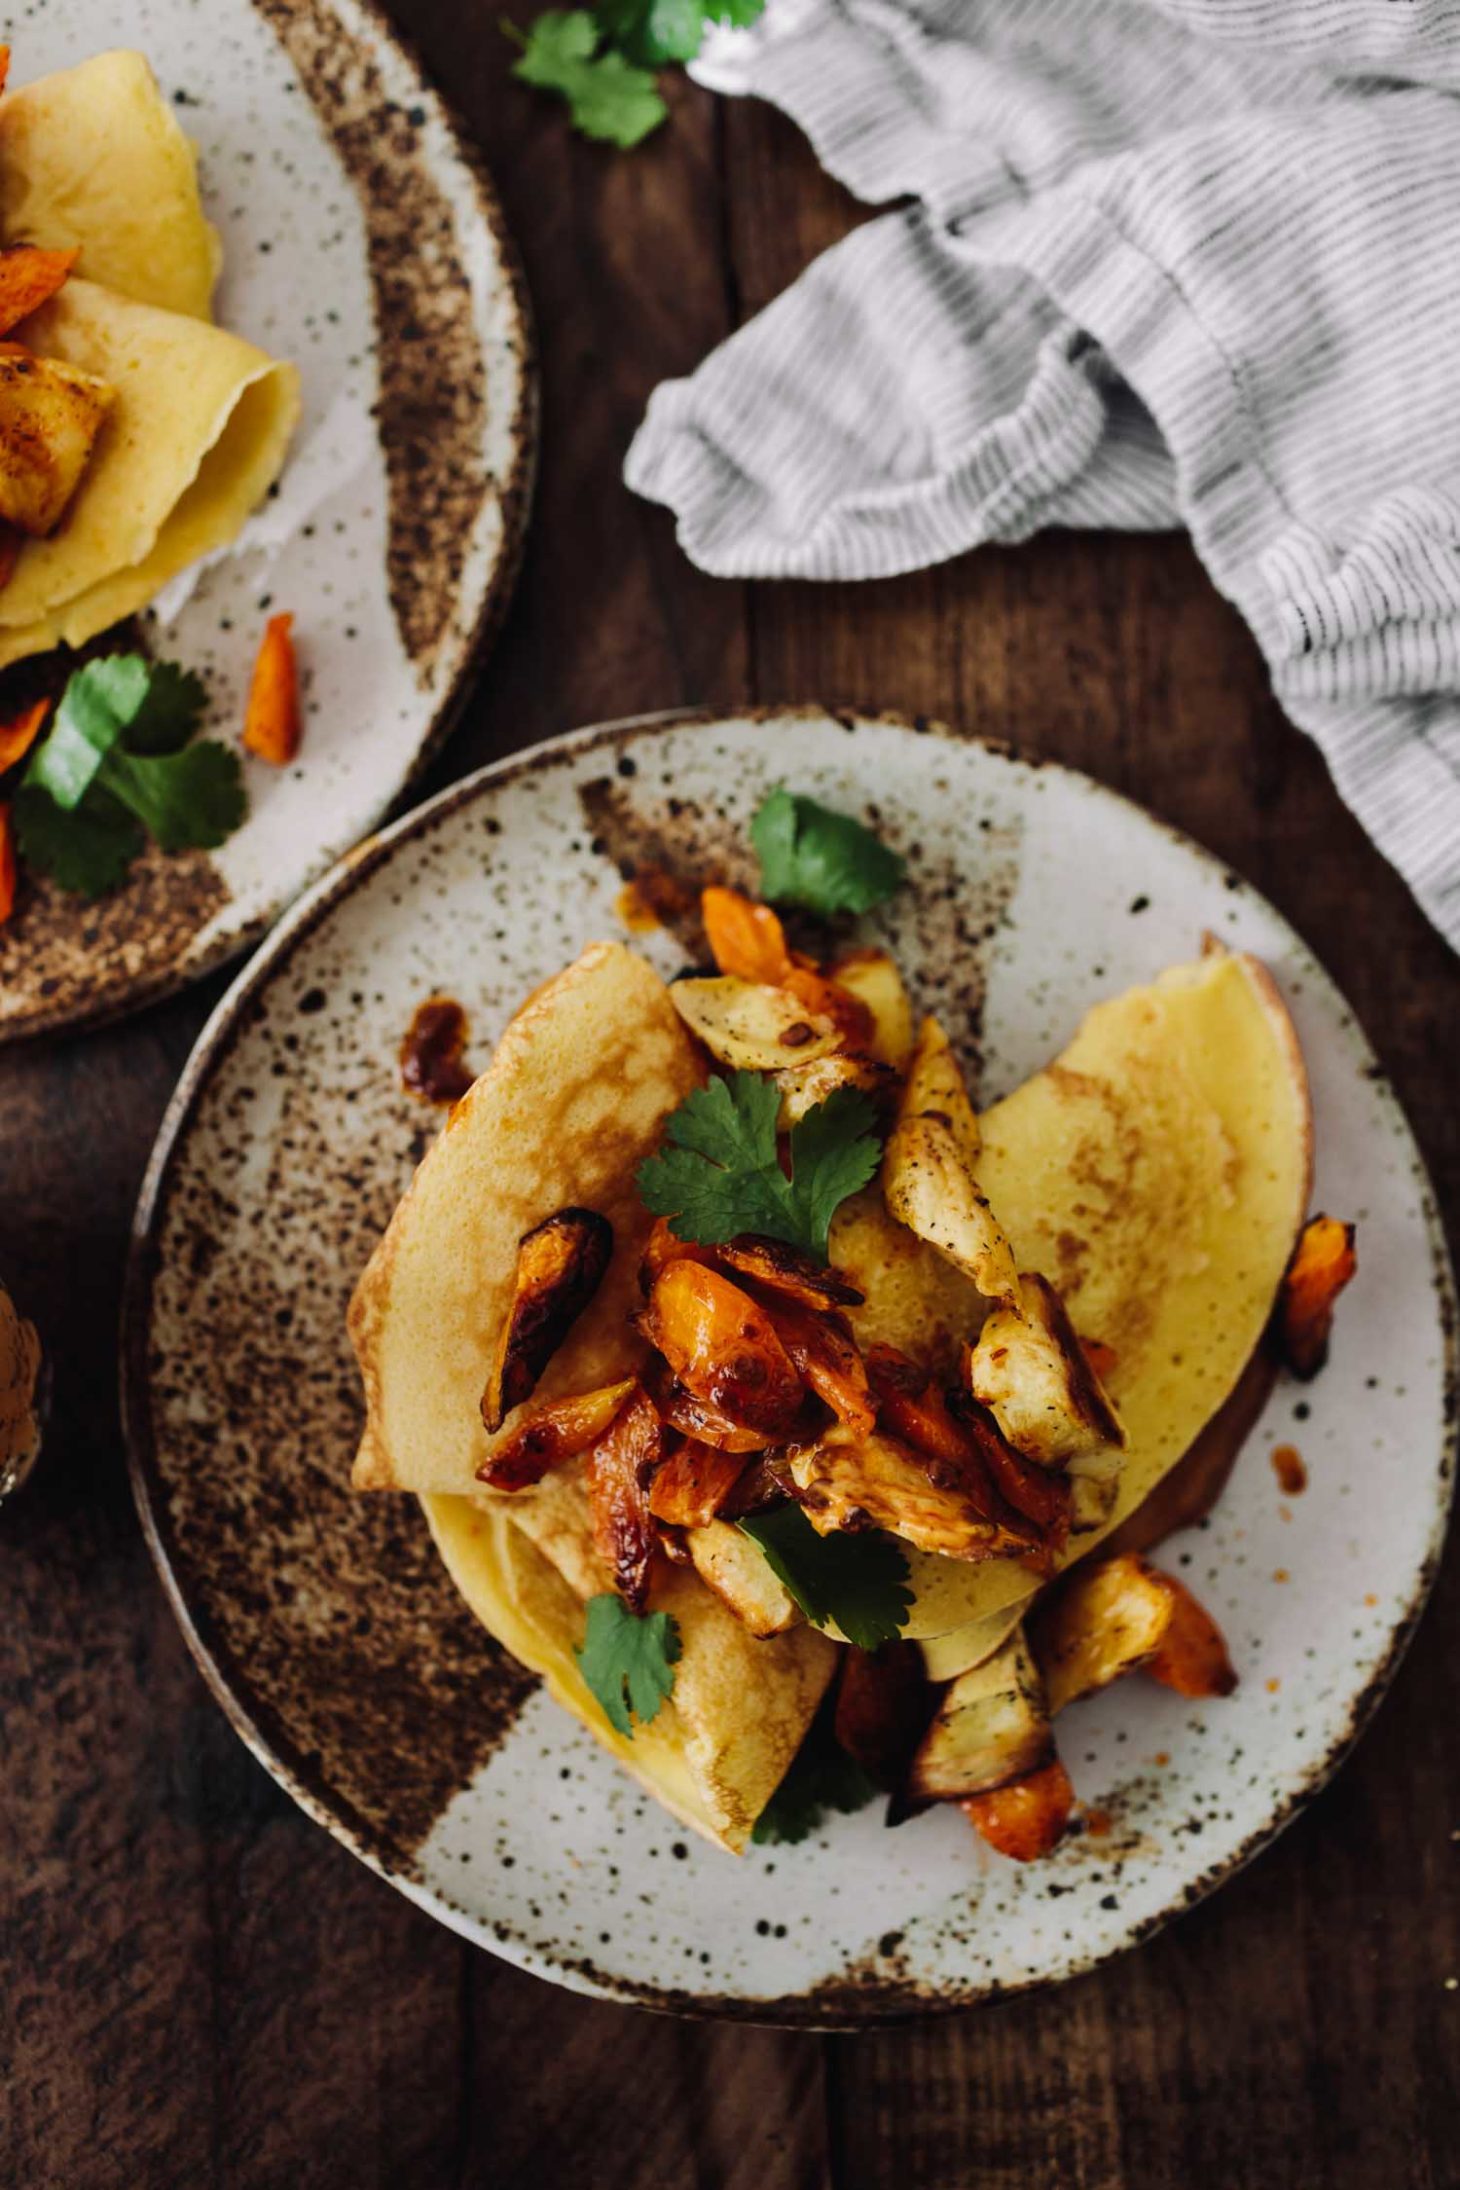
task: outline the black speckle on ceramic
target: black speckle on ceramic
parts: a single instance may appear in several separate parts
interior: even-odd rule
[[[381,15],[359,0],[136,0],[122,17],[98,0],[42,0],[8,25],[19,82],[125,42],[145,52],[199,150],[204,202],[225,243],[219,321],[301,367],[305,410],[290,462],[327,451],[335,488],[277,553],[238,552],[208,569],[170,624],[149,613],[121,637],[197,668],[209,684],[209,732],[236,739],[254,655],[267,613],[293,612],[307,726],[299,760],[284,771],[247,759],[250,819],[216,854],[142,860],[128,883],[94,906],[25,877],[17,915],[0,930],[0,1040],[117,1016],[195,977],[255,940],[298,893],[380,821],[451,726],[477,656],[507,601],[525,524],[535,441],[535,382],[525,292],[493,191],[479,163]]]
[[[360,852],[298,907],[235,987],[196,1051],[163,1129],[139,1212],[125,1335],[127,1424],[143,1515],[182,1621],[220,1699],[269,1766],[329,1828],[464,1934],[562,1983],[674,2011],[835,2026],[954,2007],[1064,1977],[1132,1943],[1232,1873],[1324,1782],[1379,1696],[1424,1599],[1448,1508],[1453,1440],[1451,1290],[1444,1249],[1410,1133],[1340,997],[1278,915],[1193,846],[1087,778],[925,725],[832,716],[811,708],[641,722],[576,734],[459,784]],[[1242,1681],[1234,1698],[1195,1705],[1147,1683],[1127,1683],[1072,1709],[1064,1742],[1085,1824],[1044,1865],[1013,1866],[978,1842],[956,1811],[935,1810],[888,1833],[875,1812],[835,1821],[812,1843],[728,1857],[686,1836],[459,1611],[409,1504],[352,1499],[346,1480],[360,1413],[342,1321],[354,1278],[435,1125],[399,1086],[396,1050],[416,1004],[435,991],[461,1000],[481,1058],[525,992],[615,925],[624,868],[645,861],[700,880],[720,867],[748,879],[745,830],[761,796],[779,779],[877,824],[911,859],[912,885],[864,926],[896,950],[922,999],[948,1015],[991,1100],[1061,1047],[1090,1003],[1196,953],[1212,927],[1267,960],[1293,1010],[1315,1085],[1318,1203],[1358,1218],[1362,1253],[1329,1368],[1302,1396],[1308,1488],[1283,1522],[1269,1452],[1292,1431],[1293,1388],[1279,1385],[1212,1519],[1168,1548],[1225,1629]],[[682,941],[662,931],[635,940],[667,975],[683,963]]]

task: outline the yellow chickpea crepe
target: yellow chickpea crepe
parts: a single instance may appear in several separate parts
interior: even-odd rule
[[[801,1838],[809,1816],[887,1791],[895,1817],[954,1800],[991,1844],[1020,1859],[1048,1852],[1069,1820],[1075,1795],[1055,1749],[1055,1712],[1138,1668],[1187,1695],[1224,1694],[1236,1679],[1218,1629],[1186,1590],[1144,1556],[1155,1536],[1196,1517],[1219,1488],[1287,1310],[1300,1314],[1314,1368],[1344,1269],[1329,1255],[1296,1305],[1286,1284],[1308,1211],[1312,1137],[1307,1075],[1289,1016],[1262,965],[1212,945],[1146,987],[1095,1004],[1061,1056],[980,1117],[943,1028],[918,1014],[887,952],[794,946],[772,905],[714,886],[700,900],[714,972],[665,983],[624,944],[600,942],[528,1000],[425,1159],[358,1285],[349,1320],[368,1401],[356,1488],[416,1492],[451,1576],[482,1623],[676,1815],[733,1852],[753,1838]],[[780,790],[756,820],[767,895],[830,912],[825,874],[862,872],[841,902],[859,911],[898,884],[900,863],[857,824]],[[796,829],[835,847],[802,885],[786,850]]]
[[[75,647],[144,606],[184,567],[232,540],[280,473],[300,408],[298,371],[211,322],[211,297],[222,257],[218,237],[202,213],[194,154],[141,54],[114,51],[0,96],[0,523],[6,575],[0,590],[0,668],[63,642]]]

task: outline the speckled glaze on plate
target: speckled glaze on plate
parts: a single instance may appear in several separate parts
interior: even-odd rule
[[[224,267],[215,307],[219,321],[301,366],[305,407],[290,463],[320,465],[334,489],[278,554],[242,553],[215,564],[171,623],[140,618],[143,642],[206,675],[213,733],[236,738],[254,652],[269,608],[294,612],[306,704],[306,741],[297,763],[283,771],[249,760],[250,819],[217,853],[144,857],[125,886],[92,904],[27,878],[17,915],[0,930],[0,1040],[117,1015],[193,978],[257,938],[299,892],[380,820],[451,724],[474,658],[506,601],[525,523],[535,431],[535,388],[524,290],[489,181],[409,54],[365,0],[41,0],[2,19],[17,84],[117,45],[144,51],[200,154],[204,206],[223,236]]]
[[[650,721],[582,732],[470,778],[401,823],[311,893],[239,980],[206,1029],[165,1122],[139,1207],[125,1327],[126,1416],[137,1492],[153,1548],[192,1647],[244,1739],[311,1813],[441,1920],[523,1966],[576,1987],[671,2010],[834,2027],[951,2007],[1075,1973],[1130,1944],[1230,1875],[1323,1783],[1377,1701],[1421,1607],[1443,1534],[1452,1473],[1452,1285],[1423,1170],[1405,1122],[1342,998],[1274,910],[1194,846],[1089,779],[938,728],[801,711]],[[478,1065],[523,994],[615,924],[621,869],[638,861],[746,875],[746,825],[765,789],[781,779],[872,820],[911,857],[912,887],[871,923],[960,1040],[989,1100],[1060,1047],[1088,1004],[1197,951],[1204,930],[1264,957],[1292,1008],[1311,1068],[1317,1119],[1317,1203],[1359,1220],[1362,1258],[1331,1365],[1312,1386],[1279,1385],[1212,1521],[1163,1549],[1224,1625],[1243,1683],[1231,1700],[1196,1704],[1134,1680],[1073,1709],[1059,1732],[1079,1796],[1109,1829],[1075,1835],[1047,1863],[1020,1868],[988,1850],[951,1809],[885,1831],[876,1811],[840,1820],[802,1847],[753,1849],[739,1862],[686,1836],[472,1623],[436,1562],[412,1500],[351,1497],[346,1481],[361,1414],[343,1315],[355,1275],[437,1125],[399,1084],[395,1053],[416,1003],[436,989],[467,1005]],[[1270,1460],[1276,1441],[1298,1444],[1311,1484],[1285,1498]],[[641,944],[666,973],[683,953],[661,932]]]

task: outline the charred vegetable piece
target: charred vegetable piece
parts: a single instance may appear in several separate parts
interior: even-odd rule
[[[1029,1624],[1031,1646],[1044,1677],[1051,1714],[1152,1661],[1171,1625],[1175,1601],[1164,1579],[1139,1556],[1126,1554],[1078,1565],[1049,1599],[1038,1606]]]
[[[794,1627],[803,1617],[798,1604],[752,1540],[731,1524],[718,1519],[691,1531],[686,1539],[695,1570],[753,1635],[766,1637]]]
[[[780,918],[768,907],[732,889],[712,886],[701,893],[701,916],[708,945],[721,974],[773,986],[781,985],[794,968]]]
[[[888,1142],[882,1176],[884,1197],[889,1213],[952,1262],[988,1299],[1016,1302],[1018,1282],[1012,1250],[977,1183],[974,1169],[980,1145],[979,1127],[951,1046],[936,1019],[924,1020],[901,1100],[896,1127]]]
[[[960,1806],[981,1836],[999,1852],[1018,1862],[1035,1861],[1051,1853],[1065,1832],[1074,1804],[1074,1790],[1063,1764],[1056,1757],[1040,1769],[997,1790],[965,1800]]]
[[[657,1534],[649,1503],[649,1486],[664,1454],[664,1426],[643,1388],[637,1386],[604,1435],[589,1453],[585,1474],[596,1550],[610,1569],[616,1591],[636,1614],[644,1612]]]
[[[935,1716],[915,1754],[908,1776],[908,1792],[917,1799],[961,1799],[999,1787],[1039,1769],[1053,1758],[1054,1744],[1042,1679],[1022,1633],[1017,1630],[989,1660],[949,1683]]]
[[[812,1009],[786,987],[751,982],[739,977],[720,976],[675,981],[668,994],[686,1025],[716,1060],[733,1070],[773,1072],[793,1063],[807,1063],[841,1047],[843,1038],[836,1021],[826,1011]]]
[[[1233,1691],[1238,1682],[1224,1639],[1216,1623],[1179,1580],[1164,1574],[1161,1579],[1172,1598],[1172,1617],[1163,1640],[1144,1670],[1160,1683],[1185,1697],[1225,1696]]]
[[[872,1652],[849,1650],[843,1654],[835,1697],[834,1728],[838,1744],[880,1788],[889,1792],[901,1786],[939,1696],[925,1677],[917,1645],[897,1639]]]
[[[59,291],[69,276],[79,255],[76,249],[51,250],[19,242],[0,249],[0,337],[8,336],[12,329]]]
[[[709,1264],[713,1259],[712,1251],[692,1242],[680,1241],[665,1218],[657,1217],[644,1247],[639,1269],[639,1283],[642,1292],[647,1296],[658,1273],[669,1261],[683,1257]]]
[[[649,1507],[655,1518],[666,1525],[691,1529],[701,1528],[713,1520],[735,1488],[748,1463],[746,1456],[729,1453],[689,1438],[657,1470],[650,1490]]]
[[[480,1411],[488,1431],[498,1430],[509,1411],[529,1398],[553,1354],[596,1291],[612,1255],[613,1231],[607,1220],[594,1211],[569,1206],[524,1234],[519,1244],[513,1302],[501,1332]]]
[[[1063,1480],[1026,1462],[1007,1445],[992,1418],[963,1392],[940,1393],[905,1356],[892,1361],[893,1348],[874,1348],[869,1368],[879,1399],[879,1418],[884,1426],[917,1449],[960,1470],[966,1482],[980,1484],[986,1509],[1033,1545],[1044,1543],[1057,1550],[1069,1534],[1070,1492]]]
[[[991,1410],[1006,1440],[1026,1457],[1045,1467],[1058,1467],[1086,1454],[1124,1447],[1124,1432],[1054,1289],[1039,1273],[1021,1273],[1017,1301],[994,1309],[986,1319],[968,1363],[968,1378],[974,1397]]]
[[[1281,1286],[1276,1317],[1276,1331],[1284,1362],[1295,1375],[1307,1381],[1317,1374],[1328,1357],[1334,1309],[1337,1298],[1356,1273],[1355,1226],[1319,1214],[1306,1223]]]
[[[868,1053],[873,1059],[901,1075],[906,1069],[914,1052],[915,1041],[912,1008],[897,965],[888,953],[873,949],[862,949],[847,955],[830,968],[830,977],[839,987],[851,993],[868,1009],[872,1024]]]
[[[874,1039],[874,1024],[869,1008],[850,991],[812,966],[795,962],[782,985],[811,1012],[832,1022],[844,1047],[859,1052],[867,1050]]]
[[[255,660],[246,704],[242,743],[252,753],[275,766],[286,766],[297,757],[303,734],[297,660],[292,634],[293,614],[281,613],[268,618]]]
[[[0,776],[17,764],[27,754],[39,735],[51,710],[51,699],[42,697],[0,723]]]
[[[833,1268],[818,1262],[787,1242],[748,1234],[703,1251],[704,1258],[744,1277],[752,1279],[763,1289],[817,1311],[862,1305],[865,1295]]]
[[[787,1457],[783,1451],[763,1451],[750,1459],[730,1496],[721,1509],[721,1518],[735,1521],[758,1514],[795,1498],[796,1492]]]
[[[636,1387],[632,1378],[582,1394],[547,1402],[531,1410],[478,1468],[477,1479],[494,1490],[509,1492],[527,1488],[539,1481],[552,1467],[587,1450],[607,1432],[620,1408]]]
[[[76,491],[115,399],[115,390],[104,380],[58,361],[36,357],[16,344],[0,344],[0,518],[36,538],[53,532]]]
[[[840,1316],[806,1308],[787,1299],[769,1304],[772,1320],[791,1362],[804,1383],[850,1433],[859,1437],[869,1435],[875,1427],[876,1415],[865,1367],[855,1342]]]
[[[775,1084],[782,1094],[777,1122],[779,1131],[788,1131],[840,1089],[852,1089],[867,1095],[884,1108],[897,1091],[897,1078],[890,1068],[870,1058],[844,1053],[836,1053],[820,1058],[803,1067],[793,1067],[775,1073]]]
[[[818,1444],[791,1448],[790,1465],[806,1515],[820,1534],[881,1528],[927,1551],[965,1560],[1027,1555],[1039,1547],[1031,1533],[1021,1533],[990,1512],[984,1485],[957,1466],[942,1462],[880,1432],[846,1441],[835,1430]]]
[[[692,1397],[732,1423],[776,1437],[789,1432],[801,1407],[804,1389],[768,1314],[750,1295],[712,1269],[684,1258],[668,1262],[655,1280],[641,1323],[647,1337],[665,1358],[678,1381]]]
[[[763,1453],[770,1440],[769,1433],[749,1429],[730,1421],[727,1417],[689,1392],[673,1375],[665,1363],[651,1358],[644,1371],[644,1380],[664,1424],[688,1438],[701,1442],[728,1454],[746,1456]]]

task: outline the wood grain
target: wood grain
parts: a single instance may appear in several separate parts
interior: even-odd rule
[[[202,1690],[148,1563],[127,1491],[114,1396],[114,1327],[127,1224],[152,1133],[218,983],[109,1033],[0,1055],[0,1259],[53,1349],[60,1397],[43,1470],[0,1527],[0,2182],[75,2190],[389,2190],[491,2185],[507,2190],[1026,2190],[1447,2189],[1459,2174],[1460,1832],[1460,1587],[1448,1569],[1388,1703],[1353,1761],[1281,1842],[1218,1897],[1121,1962],[1060,1990],[931,2026],[847,2039],[679,2024],[561,1993],[468,1949],[369,1875],[277,1793]],[[672,125],[632,158],[587,147],[507,75],[511,49],[467,0],[401,0],[396,12],[484,145],[526,260],[543,362],[543,450],[536,513],[517,601],[467,718],[428,786],[573,723],[691,701],[812,698],[934,712],[1084,766],[1198,836],[1266,890],[1330,964],[1393,1072],[1452,1214],[1460,1197],[1460,987],[1454,962],[1336,799],[1316,753],[1278,714],[1251,642],[1181,541],[1056,536],[864,589],[717,585],[689,569],[664,513],[632,501],[618,481],[622,453],[655,381],[685,369],[857,217],[779,117],[675,86]]]

